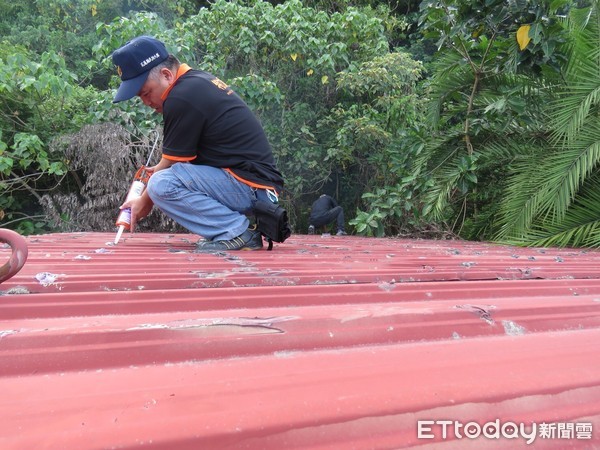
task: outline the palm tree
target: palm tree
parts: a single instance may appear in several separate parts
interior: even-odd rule
[[[513,165],[526,155],[533,155],[542,149],[546,130],[541,107],[551,90],[546,79],[530,70],[538,62],[525,61],[515,38],[515,24],[525,8],[515,3],[501,1],[436,0],[428,2],[424,14],[424,29],[429,36],[437,38],[441,49],[432,65],[432,76],[429,82],[430,112],[427,120],[432,129],[419,156],[414,162],[413,173],[429,178],[428,189],[420,197],[424,213],[430,221],[445,224],[452,232],[469,239],[488,239],[496,233],[500,224],[492,219],[497,215],[506,180],[510,175]],[[537,18],[543,16],[545,11],[539,10]]]
[[[557,92],[556,100],[550,103],[547,110],[550,133],[546,146],[527,153],[514,163],[501,204],[497,222],[498,228],[495,238],[499,241],[525,245],[546,246],[577,246],[600,247],[600,177],[597,171],[600,161],[600,49],[597,44],[600,39],[600,17],[598,13],[598,1],[592,1],[589,6],[579,9],[572,9],[564,23],[568,38],[566,49],[568,63],[564,70],[563,84]]]

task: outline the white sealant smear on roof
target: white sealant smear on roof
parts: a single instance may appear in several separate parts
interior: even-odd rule
[[[517,335],[521,335],[525,334],[527,330],[513,321],[509,321],[505,320],[502,323],[506,334],[515,336]]]
[[[48,272],[42,272],[35,275],[35,279],[42,285],[44,286],[48,286],[52,284],[57,280],[58,276],[57,274],[53,274]]]
[[[295,356],[299,353],[296,351],[282,350],[284,351],[276,351],[272,354],[277,358],[290,358]]]
[[[341,323],[345,323],[351,321],[369,318],[388,317],[403,315],[422,314],[433,314],[433,311],[429,308],[412,308],[378,305],[373,305],[354,309],[350,311],[339,314],[332,314],[332,317],[338,319]]]
[[[496,309],[496,305],[487,305],[481,306],[466,304],[462,305],[455,305],[454,308],[458,309],[462,309],[470,312],[476,315],[487,323],[491,325],[495,325],[495,322],[491,315],[492,310]]]
[[[0,340],[5,337],[11,335],[15,334],[19,331],[17,330],[0,330]]]
[[[395,280],[391,282],[383,282],[378,284],[378,287],[383,290],[387,292],[389,292],[396,288]]]
[[[126,329],[128,331],[154,329],[164,329],[181,330],[221,325],[256,327],[254,326],[271,327],[276,323],[300,319],[298,316],[278,316],[276,317],[261,318],[257,317],[234,317],[185,319],[173,321],[165,323],[146,323]]]
[[[0,291],[0,295],[16,295],[27,294],[31,293],[27,287],[18,285],[11,288],[6,291]]]

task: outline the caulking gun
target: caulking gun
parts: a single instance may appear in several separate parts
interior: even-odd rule
[[[126,201],[141,197],[145,189],[151,174],[147,169],[150,164],[152,157],[157,145],[160,135],[158,132],[150,153],[147,163],[138,169],[134,176],[134,179],[131,185],[125,201]],[[126,208],[121,210],[116,221],[116,225],[119,227],[114,241],[115,246],[118,243],[124,230],[129,230],[131,227],[131,208]]]

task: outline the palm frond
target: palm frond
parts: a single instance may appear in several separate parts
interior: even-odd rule
[[[534,156],[516,159],[512,165],[512,174],[506,182],[505,194],[501,202],[498,220],[498,232],[494,239],[499,240],[519,238],[524,230],[529,229],[540,208],[540,199],[547,195],[545,183],[545,175],[539,166],[539,158],[535,157],[536,151],[531,149]]]
[[[551,126],[553,127],[552,140],[554,145],[567,145],[576,139],[578,134],[587,126],[591,112],[597,109],[600,104],[600,75],[596,74],[587,81],[582,81],[576,84],[571,85],[567,90],[560,94],[558,99],[551,104],[549,113],[553,118]]]
[[[514,240],[510,243],[533,246],[586,247],[596,248],[600,247],[600,179],[596,176],[593,181],[587,183],[581,194],[561,221],[551,216],[545,221],[533,227],[519,240]]]
[[[447,162],[433,173],[433,184],[429,190],[425,193],[424,198],[426,207],[423,211],[423,215],[431,217],[434,221],[443,221],[450,216],[450,202],[459,180],[462,176],[462,172],[458,168],[458,151],[450,154]]]
[[[464,59],[457,53],[453,52],[449,52],[439,59],[435,64],[436,69],[430,83],[429,96],[432,100],[428,105],[427,114],[427,119],[430,125],[435,128],[440,128],[445,124],[448,117],[455,117],[455,112],[448,111],[457,100],[464,100],[464,96],[463,92],[472,85],[473,79],[473,75],[469,66],[464,63]],[[442,112],[444,113],[445,119],[442,118]]]
[[[544,156],[542,148],[534,152],[532,156],[516,161],[513,167],[513,174],[507,183],[506,194],[501,206],[500,225],[497,239],[517,239],[533,226],[535,222],[541,220],[544,225],[562,222],[578,193],[600,162],[600,126],[596,125],[587,131],[591,134],[597,133],[597,139],[585,142],[581,141],[563,149],[545,150],[550,153]]]
[[[556,100],[549,103],[548,112],[551,135],[547,149],[532,153],[531,157],[518,160],[513,167],[514,171],[507,184],[506,195],[501,205],[500,226],[497,238],[524,242],[539,241],[539,236],[548,233],[553,236],[558,234],[556,227],[564,227],[568,219],[583,219],[574,207],[582,202],[580,190],[589,183],[589,178],[600,163],[600,124],[597,117],[600,112],[600,63],[597,43],[600,39],[600,27],[598,23],[597,4],[596,0],[589,8],[573,9],[566,24],[570,30],[569,64],[566,70],[564,87],[557,95]],[[562,230],[557,242],[576,241],[573,236],[586,234],[593,225],[583,221],[579,230],[573,221],[568,230]]]
[[[550,105],[549,113],[552,118],[553,138],[555,146],[573,141],[577,135],[586,125],[586,121],[593,112],[597,110],[600,103],[600,49],[598,45],[600,38],[600,27],[597,7],[599,2],[594,1],[588,8],[572,8],[566,24],[570,32],[570,38],[567,45],[568,63],[564,73],[565,81],[565,88],[558,96],[557,100]]]
[[[588,7],[582,8],[575,8],[571,9],[568,19],[569,25],[575,35],[582,33],[589,29],[590,27],[598,26],[594,22],[596,13],[597,15],[598,1],[596,0],[590,0]]]
[[[463,134],[462,130],[455,127],[446,131],[442,134],[438,134],[430,136],[419,156],[416,157],[412,163],[412,172],[416,174],[425,173],[430,173],[434,172],[448,161],[457,150],[456,146],[456,142]]]
[[[541,190],[547,192],[545,198],[540,199],[541,209],[539,213],[546,214],[550,213],[559,219],[563,216],[582,185],[600,162],[600,126],[596,124],[585,131],[591,134],[595,134],[594,138],[587,140],[579,140],[571,145],[554,152],[546,158],[543,164],[546,180],[545,186]]]

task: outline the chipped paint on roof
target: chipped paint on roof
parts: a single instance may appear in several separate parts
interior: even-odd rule
[[[599,251],[564,249],[526,249],[471,242],[296,235],[269,251],[193,254],[195,236],[182,234],[133,234],[112,245],[114,235],[106,233],[71,233],[28,237],[29,257],[22,271],[0,285],[0,448],[115,448],[145,445],[169,448],[394,448],[424,445],[457,445],[457,438],[417,439],[417,420],[500,421],[592,424],[590,439],[584,434],[570,439],[538,439],[543,448],[594,448],[600,446],[600,291]],[[493,442],[500,448],[527,448],[524,439]],[[491,443],[461,440],[459,446]],[[0,258],[9,258],[9,250],[0,248]]]

